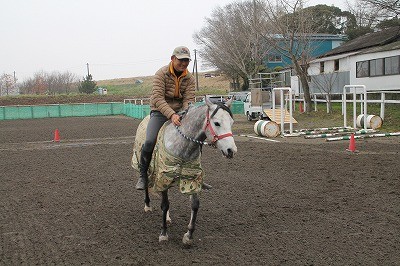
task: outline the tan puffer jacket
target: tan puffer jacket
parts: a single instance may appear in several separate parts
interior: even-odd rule
[[[158,110],[169,119],[176,112],[187,109],[190,102],[194,103],[195,99],[195,79],[193,75],[186,70],[178,79],[173,72],[171,63],[168,65],[163,67],[157,71],[154,78],[152,94],[150,98],[150,104],[151,110]]]

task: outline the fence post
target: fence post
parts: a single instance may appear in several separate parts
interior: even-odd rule
[[[330,106],[331,102],[329,100],[329,94],[327,94],[326,97],[326,101],[327,113],[329,113]]]
[[[316,94],[313,95],[314,101],[314,109],[316,113],[317,111],[317,98]]]
[[[382,119],[383,120],[384,120],[385,106],[385,92],[381,92],[381,101],[380,112],[380,116]]]

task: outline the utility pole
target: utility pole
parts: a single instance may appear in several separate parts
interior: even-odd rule
[[[14,83],[16,83],[16,72],[14,70],[13,74],[14,72]]]
[[[89,68],[89,63],[86,64],[87,66],[88,77],[90,75]]]
[[[197,51],[198,50],[194,49],[195,58],[194,59],[193,72],[195,73],[196,81],[196,89],[198,92],[199,88],[198,83],[198,78],[197,63]]]
[[[256,29],[257,27],[257,16],[256,11],[257,9],[256,0],[253,0],[253,25],[252,30],[254,35],[253,36],[254,39],[253,40],[254,44],[253,49],[253,59],[255,63],[256,72],[258,72],[259,65],[258,58],[258,51],[259,39],[259,35]],[[261,86],[262,88],[262,83]]]

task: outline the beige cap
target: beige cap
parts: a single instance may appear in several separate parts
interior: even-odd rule
[[[175,56],[179,59],[185,59],[183,58],[191,59],[190,55],[190,51],[187,47],[183,46],[180,46],[175,48],[172,55]]]

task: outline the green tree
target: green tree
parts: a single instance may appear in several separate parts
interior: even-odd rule
[[[354,15],[347,11],[343,11],[339,8],[334,6],[330,6],[323,4],[314,6],[308,7],[304,9],[305,13],[312,22],[312,27],[314,32],[318,33],[337,34],[344,34],[348,28],[354,28],[356,23],[356,19]],[[295,14],[290,14],[291,16],[295,16]]]
[[[385,20],[381,21],[377,26],[377,28],[378,28],[382,29],[396,26],[400,26],[400,18],[391,18],[393,19]]]
[[[92,80],[92,75],[90,74],[89,73],[79,85],[79,92],[82,93],[91,94],[91,93],[95,92],[96,88],[96,82]]]
[[[350,29],[347,30],[346,33],[348,37],[348,41],[355,39],[368,33],[370,33],[374,32],[374,29],[370,27],[367,26],[363,27],[359,26],[361,27],[358,27]]]

